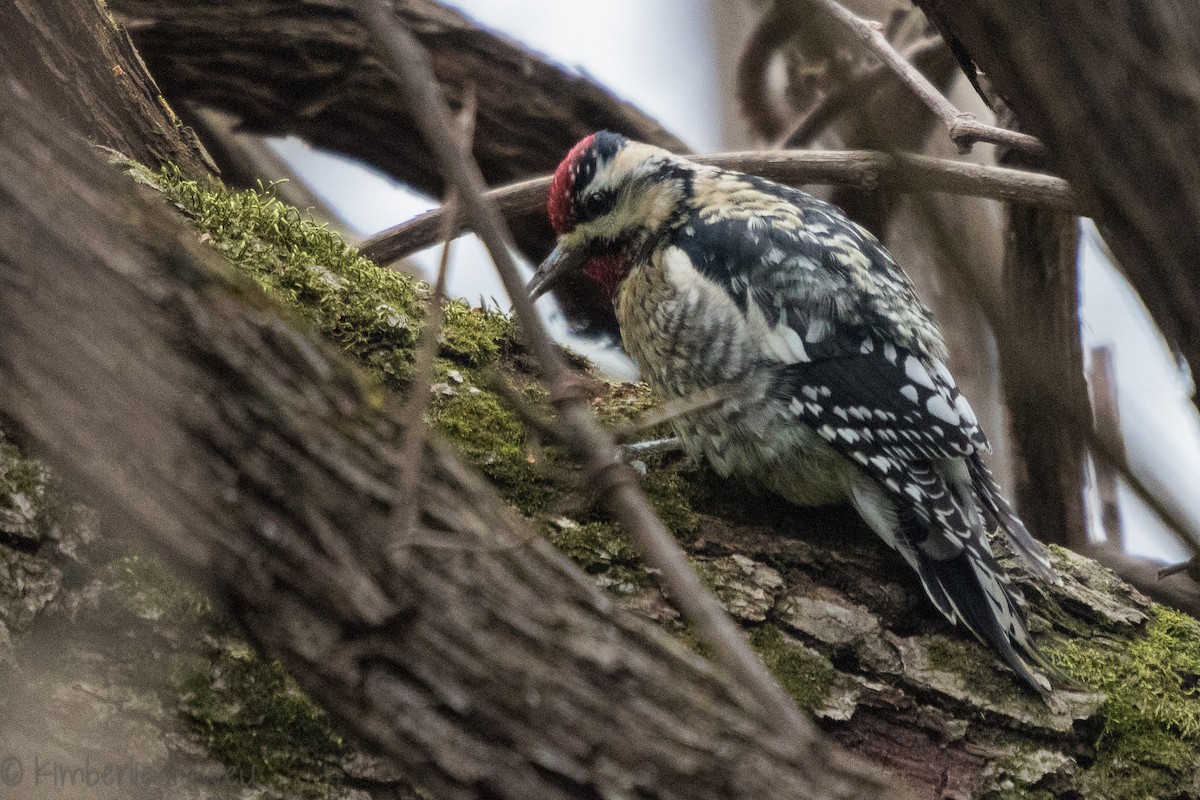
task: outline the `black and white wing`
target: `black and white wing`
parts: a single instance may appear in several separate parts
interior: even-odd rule
[[[851,499],[872,528],[914,567],[934,604],[952,621],[962,622],[982,640],[993,645],[1015,671],[1037,689],[1046,690],[1048,683],[1021,653],[1041,664],[1024,627],[1021,595],[994,558],[986,536],[989,525],[1001,528],[1036,574],[1054,581],[1054,573],[1044,549],[1011,512],[979,456],[990,448],[974,414],[945,365],[945,347],[939,331],[906,276],[879,242],[833,207],[803,193],[757,181],[726,207],[737,209],[723,217],[701,215],[682,226],[675,242],[704,276],[720,285],[734,299],[759,339],[764,367],[774,370],[773,390],[795,423],[805,425],[862,470],[869,479],[850,486]]]

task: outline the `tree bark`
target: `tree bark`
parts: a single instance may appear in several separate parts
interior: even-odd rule
[[[975,0],[966,3],[921,0],[917,3],[946,31],[958,40],[1020,120],[1022,128],[1037,134],[1050,150],[1052,163],[1070,182],[1097,221],[1120,264],[1166,337],[1194,365],[1200,364],[1200,286],[1195,268],[1200,256],[1200,161],[1200,5],[1186,2],[1131,4],[1120,1],[1043,3],[1036,0]]]
[[[77,150],[47,150],[57,132],[50,125],[23,132],[12,117],[1,128],[3,230],[27,232],[40,247],[23,247],[24,237],[0,246],[0,408],[105,511],[106,529],[137,532],[206,586],[263,649],[282,659],[304,687],[348,732],[387,754],[434,796],[584,796],[615,789],[665,797],[888,796],[835,751],[780,741],[720,674],[625,614],[516,518],[433,437],[426,447],[419,492],[397,486],[404,423],[361,392],[360,384],[329,352],[283,325],[243,284],[226,278],[190,236]],[[1101,775],[1080,768],[1075,757],[1104,762],[1092,749],[1103,715],[1096,696],[1060,690],[1051,707],[1017,685],[986,651],[947,630],[910,575],[849,514],[804,514],[712,484],[702,473],[662,464],[658,487],[699,483],[675,503],[673,522],[732,613],[749,626],[760,653],[836,738],[901,774],[928,797],[969,797],[1018,779],[1023,786],[1086,787]],[[1042,641],[1064,642],[1062,631],[1104,632],[1093,647],[1124,664],[1123,650],[1149,635],[1146,604],[1083,560],[1060,561],[1066,584],[1051,590],[1027,585],[1059,634],[1040,623]],[[675,618],[668,602],[639,577],[626,602],[659,621]],[[388,538],[401,503],[420,503],[419,528]],[[630,580],[631,563],[618,556],[591,568]],[[1186,785],[1190,771],[1170,772],[1171,785]],[[608,401],[620,407],[630,389],[618,389]]]
[[[1078,220],[1072,215],[1014,204],[1008,208],[1004,277],[1005,313],[1026,341],[1039,343],[1039,358],[1012,351],[1013,342],[1001,342],[1000,350],[1006,403],[1009,410],[1015,455],[1014,501],[1025,523],[1041,540],[1082,551],[1087,543],[1087,518],[1084,503],[1084,437],[1074,421],[1092,418],[1084,376],[1079,311],[1080,300],[1077,267]],[[1074,405],[1074,414],[1064,411],[1065,403]]]
[[[85,4],[72,0],[9,0],[0,4],[0,25],[4,46],[0,50],[0,71],[20,82],[26,94],[46,99],[68,123],[87,131],[93,140],[147,164],[173,163],[193,177],[208,173],[214,167],[202,147],[174,115],[129,38],[95,0]],[[89,7],[89,13],[80,13],[81,7]]]

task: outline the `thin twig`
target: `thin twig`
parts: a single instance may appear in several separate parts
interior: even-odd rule
[[[491,256],[513,304],[526,345],[538,363],[547,382],[571,451],[601,488],[610,511],[630,534],[651,566],[661,571],[663,585],[737,684],[747,690],[771,726],[788,734],[799,748],[815,746],[819,737],[813,724],[803,716],[748,646],[745,636],[691,569],[684,553],[638,489],[632,470],[620,462],[618,447],[589,413],[587,401],[525,292],[522,278],[510,250],[511,241],[497,206],[486,197],[486,185],[476,163],[453,134],[450,114],[425,52],[408,30],[398,23],[392,9],[382,0],[358,0],[356,8],[386,65],[390,66],[402,97],[449,184],[457,189],[465,212]],[[872,772],[843,757],[838,765],[868,777]]]
[[[1116,572],[1118,576],[1158,603],[1178,609],[1200,619],[1200,593],[1193,582],[1162,580],[1157,563],[1149,559],[1129,555],[1119,548],[1106,543],[1102,545],[1089,545],[1083,548],[1082,554],[1092,558]]]
[[[743,383],[724,383],[695,391],[683,397],[671,400],[656,408],[648,411],[629,424],[616,431],[614,437],[617,444],[627,444],[639,435],[658,426],[684,416],[704,410],[735,397],[744,391]]]
[[[1200,573],[1200,557],[1194,557],[1188,561],[1162,568],[1157,571],[1157,579],[1161,579],[1182,573],[1187,573],[1193,580],[1197,580]]]
[[[832,184],[868,189],[916,192],[932,191],[989,198],[1080,212],[1076,198],[1067,182],[1057,177],[1007,168],[973,164],[925,156],[890,154],[877,151],[749,151],[689,157],[696,162],[754,174],[789,185]],[[391,263],[439,242],[442,209],[435,209],[405,223],[381,232],[361,245],[362,254],[381,264]],[[488,191],[489,202],[494,202],[507,220],[544,212],[550,177],[540,177]]]
[[[412,497],[412,489],[418,485],[423,451],[425,416],[428,410],[439,342],[444,316],[445,287],[457,216],[454,192],[450,190],[445,205],[448,210],[443,223],[443,243],[436,281],[427,305],[426,319],[417,344],[410,382],[410,393],[404,413],[408,426],[401,448],[399,470],[399,497]],[[406,503],[399,508],[393,529],[389,534],[401,549],[410,544],[419,507],[418,503]]]
[[[871,96],[895,77],[895,72],[880,64],[865,69],[846,81],[840,83],[791,124],[778,138],[774,145],[776,149],[793,149],[807,146],[842,114]],[[911,63],[919,62],[940,51],[946,46],[938,35],[922,39],[904,51],[902,58]]]
[[[417,344],[410,384],[410,394],[404,416],[409,423],[401,449],[399,471],[399,497],[410,497],[419,483],[424,440],[424,419],[429,407],[431,388],[436,367],[436,359],[444,317],[444,307],[449,261],[458,220],[456,193],[452,186],[447,192],[444,206],[447,210],[442,225],[443,245],[432,293],[427,304],[427,316]],[[419,503],[406,503],[398,509],[399,518],[390,534],[391,539],[400,550],[412,543]],[[458,119],[458,131],[466,147],[470,146],[474,130],[476,107],[474,90],[472,86],[467,92]]]
[[[1046,155],[1047,149],[1036,137],[981,122],[971,114],[959,110],[918,70],[897,51],[882,33],[877,23],[857,16],[835,0],[807,0],[822,8],[856,35],[888,68],[892,70],[941,121],[947,129],[950,137],[962,153],[970,152],[973,144],[979,142],[989,142],[1036,155]]]

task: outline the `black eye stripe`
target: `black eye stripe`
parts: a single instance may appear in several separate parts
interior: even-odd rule
[[[576,202],[576,216],[578,221],[585,222],[593,220],[610,212],[614,206],[617,195],[614,189],[609,188],[589,193]]]

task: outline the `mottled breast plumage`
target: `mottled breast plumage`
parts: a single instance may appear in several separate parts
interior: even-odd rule
[[[843,216],[836,208],[800,191],[735,173],[703,168],[693,178],[683,214],[654,241],[623,287],[616,306],[625,345],[660,391],[675,397],[722,382],[764,377],[763,397],[742,398],[741,406],[760,406],[762,437],[779,436],[772,448],[822,450],[822,442],[833,444],[858,466],[895,485],[898,461],[966,456],[987,449],[986,439],[944,365],[943,338],[902,271],[872,235]],[[685,442],[709,433],[688,431],[686,421],[679,432]],[[760,459],[748,458],[745,471],[732,464],[732,472],[755,471]],[[803,434],[795,434],[796,422],[804,423]]]

